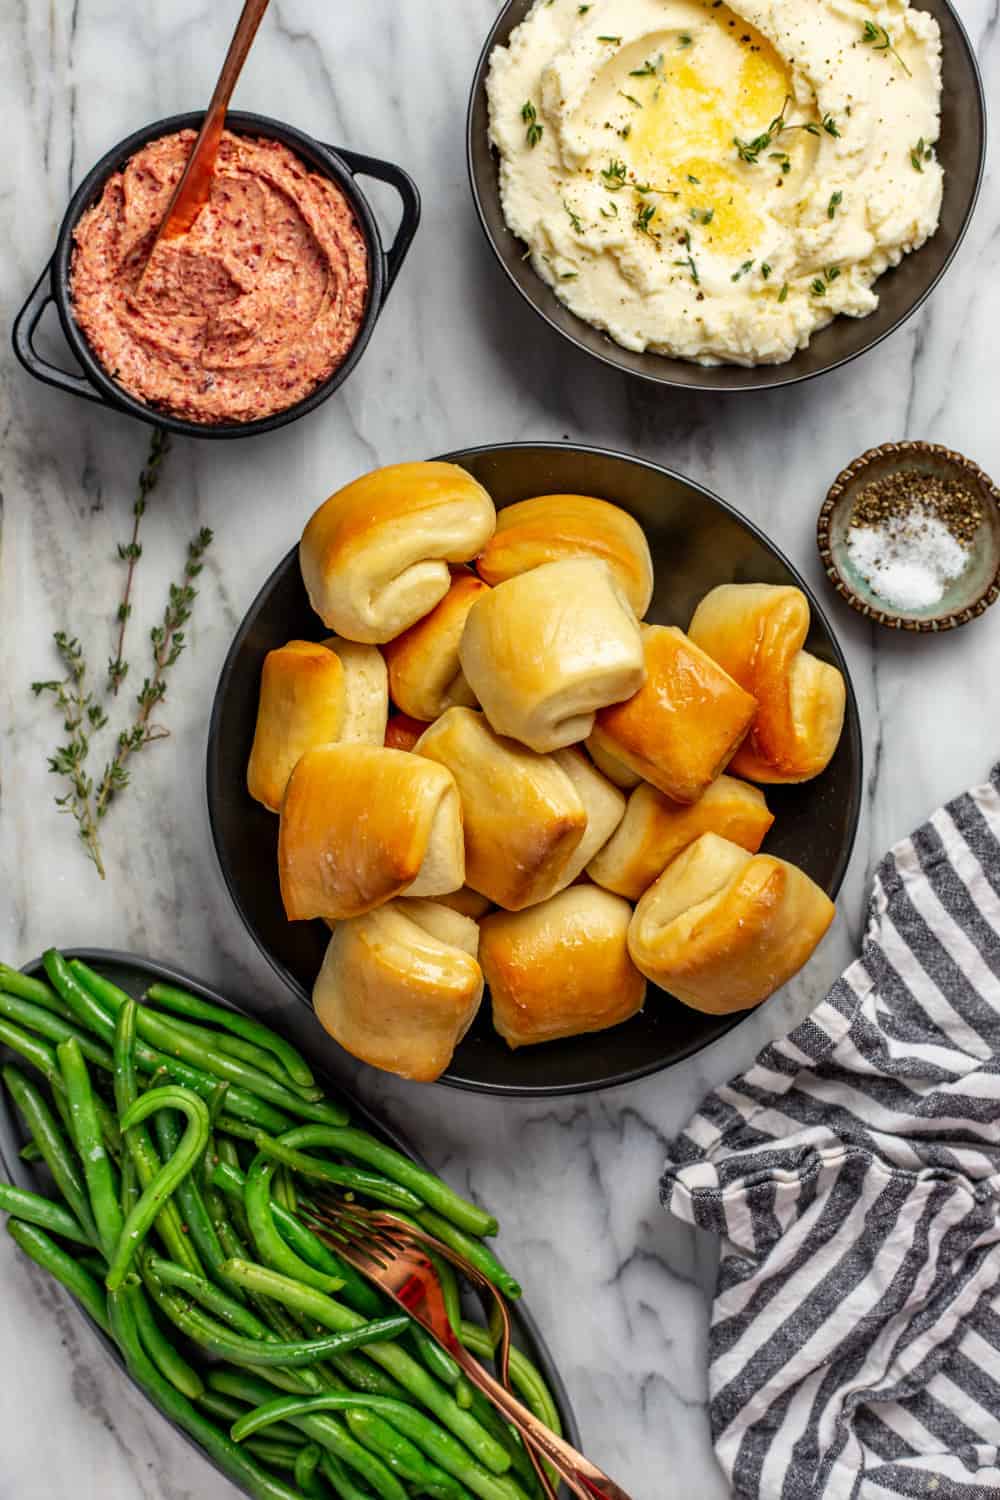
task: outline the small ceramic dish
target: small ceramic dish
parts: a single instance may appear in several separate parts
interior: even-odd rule
[[[818,546],[827,576],[841,597],[862,615],[887,628],[926,633],[954,629],[981,615],[1000,595],[1000,490],[975,462],[941,445],[916,440],[885,444],[867,451],[837,476],[821,509],[817,527]],[[939,601],[920,609],[905,610],[876,593],[851,562],[848,546],[849,523],[859,494],[868,484],[898,472],[960,481],[982,499],[983,517],[969,545],[970,560],[963,572],[947,585]]]

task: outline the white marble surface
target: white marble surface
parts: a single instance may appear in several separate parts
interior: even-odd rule
[[[870,443],[910,436],[947,442],[1000,476],[996,344],[1000,318],[1000,187],[994,172],[961,255],[927,309],[877,352],[826,379],[769,396],[703,400],[647,389],[602,369],[552,336],[509,290],[483,244],[466,189],[463,135],[466,88],[495,0],[369,0],[358,6],[274,0],[237,96],[241,106],[283,116],[320,137],[401,161],[424,190],[424,221],[414,251],[361,366],[342,393],[311,418],[272,437],[236,444],[178,443],[146,522],[133,637],[137,648],[196,524],[217,530],[189,652],[176,670],[168,713],[174,736],[140,759],[133,788],[107,825],[108,882],[101,886],[55,811],[44,759],[56,728],[50,707],[30,700],[28,681],[51,673],[50,632],[69,623],[101,663],[109,648],[106,618],[120,580],[114,545],[127,534],[133,482],[147,442],[143,428],[30,382],[3,350],[0,599],[0,953],[19,964],[49,943],[115,945],[174,960],[246,997],[276,998],[274,981],[231,910],[211,853],[201,784],[206,717],[215,678],[235,626],[261,581],[317,502],[340,482],[375,464],[484,441],[564,437],[622,448],[664,461],[716,489],[766,528],[821,588],[813,525],[822,494],[839,468]],[[866,812],[835,930],[803,978],[730,1037],[681,1068],[622,1091],[559,1102],[499,1102],[362,1074],[357,1082],[460,1186],[471,1181],[503,1219],[503,1248],[529,1289],[575,1401],[589,1450],[640,1500],[725,1500],[706,1428],[703,1338],[714,1250],[661,1214],[655,1186],[666,1142],[702,1097],[816,1001],[855,947],[872,861],[937,803],[980,777],[1000,752],[1000,612],[942,639],[887,638],[830,601],[862,704],[867,756]],[[150,119],[204,102],[237,7],[198,0],[8,0],[0,9],[0,85],[6,137],[0,179],[3,327],[48,258],[69,191],[107,146]],[[60,1296],[0,1242],[4,1282],[0,1372],[0,1500],[225,1497],[234,1492],[179,1440],[110,1365]],[[995,98],[1000,77],[996,0],[959,0]]]

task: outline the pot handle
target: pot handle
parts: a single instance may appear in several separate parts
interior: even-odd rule
[[[382,300],[384,304],[408,251],[420,221],[421,205],[419,190],[410,175],[397,165],[377,158],[367,156],[342,147],[331,145],[327,147],[344,161],[353,175],[366,175],[389,184],[397,191],[402,203],[402,214],[393,243],[385,253],[386,270],[385,287]]]
[[[51,261],[49,261],[16,318],[13,326],[12,339],[15,354],[22,366],[35,378],[64,391],[104,406],[109,405],[84,376],[64,370],[43,358],[34,347],[33,338],[40,320],[49,303],[54,300],[51,290]]]

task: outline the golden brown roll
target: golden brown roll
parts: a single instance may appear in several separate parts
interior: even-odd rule
[[[476,699],[463,674],[459,662],[459,645],[467,616],[473,604],[488,586],[467,569],[453,569],[451,585],[446,595],[430,612],[383,648],[393,700],[403,712],[419,720],[431,722],[452,706],[475,706]]]
[[[336,924],[312,995],[316,1015],[324,1027],[347,1052],[372,1065],[416,1081],[433,1081],[443,1072],[478,1011],[483,991],[483,975],[475,956],[478,934],[475,923],[430,901],[392,901],[364,914]]]
[[[346,716],[345,672],[341,661],[322,644],[294,640],[266,655],[263,665],[255,733],[247,770],[247,785],[250,795],[270,810],[278,812],[290,774],[303,753],[315,746],[340,739]]]
[[[477,599],[469,613],[459,650],[464,674],[496,733],[517,738],[537,752],[547,752],[585,739],[592,729],[595,709],[631,696],[644,679],[643,651],[635,616],[606,563],[588,559],[567,559],[545,564],[507,580]]]
[[[727,766],[756,712],[756,701],[677,628],[646,624],[642,629],[646,674],[642,687],[629,700],[598,711],[590,743],[618,758],[676,802],[694,803]]]
[[[506,507],[498,512],[496,531],[476,562],[481,577],[492,586],[540,565],[563,558],[597,557],[610,567],[637,617],[642,618],[648,609],[653,592],[653,568],[648,544],[641,526],[625,510],[603,499],[573,494],[551,494],[528,499]]]
[[[758,584],[717,586],[698,605],[689,628],[690,637],[758,700],[758,709],[748,736],[731,763],[734,773],[765,783],[802,782],[819,774],[827,766],[837,746],[843,725],[846,699],[845,683],[839,670],[802,650],[810,626],[810,608],[804,593],[795,587]]]
[[[425,722],[416,720],[405,714],[395,713],[390,716],[387,723],[384,738],[385,747],[408,751],[412,750],[427,726]]]
[[[627,933],[632,910],[627,902],[595,885],[574,885],[531,909],[517,913],[497,912],[485,918],[480,926],[480,962],[491,993],[494,1026],[511,1048],[602,1030],[625,1021],[641,1009],[647,985],[627,954]]]
[[[693,1008],[713,1015],[754,1007],[791,978],[808,959],[833,920],[834,906],[824,892],[800,869],[770,855],[754,855],[714,833],[704,833],[675,859],[638,902],[629,930],[628,945],[633,962],[650,979]]]
[[[585,747],[591,759],[604,776],[621,789],[629,791],[641,783],[642,777],[622,761],[595,742],[593,734],[585,742]]]
[[[587,812],[571,778],[553,757],[541,756],[513,740],[495,734],[481,712],[455,706],[428,728],[415,747],[415,753],[450,769],[458,786],[463,812],[467,883],[497,904],[515,911],[543,899],[557,887],[586,833]]]
[[[626,800],[623,793],[601,774],[582,751],[575,747],[552,752],[552,758],[566,773],[578,794],[587,815],[587,824],[583,836],[551,894],[572,884],[613,835],[625,814]]]
[[[491,909],[492,904],[489,898],[476,891],[471,886],[464,886],[455,892],[443,894],[435,898],[436,904],[447,907],[456,912],[477,922]]]
[[[587,872],[597,884],[635,901],[680,852],[705,832],[715,833],[756,854],[774,820],[759,789],[723,774],[709,787],[699,801],[688,806],[673,801],[645,782],[632,791],[623,819],[609,841],[587,865]]]
[[[377,647],[357,643],[333,636],[326,639],[322,644],[338,657],[344,669],[345,693],[345,717],[339,738],[341,742],[381,745],[386,731],[388,714],[388,676],[384,659]]]
[[[365,475],[330,496],[308,521],[300,545],[300,566],[310,602],[327,626],[349,640],[378,644],[390,641],[426,614],[447,594],[452,579],[447,564],[473,559],[493,533],[496,512],[488,494],[469,473],[455,465],[441,462],[413,462],[384,467]]]
[[[359,915],[402,893],[422,897],[455,890],[465,883],[461,809],[455,780],[444,767],[400,750],[354,744],[332,744],[308,751],[298,762],[289,780],[281,811],[278,854],[282,899],[290,921],[318,917],[338,920]]]

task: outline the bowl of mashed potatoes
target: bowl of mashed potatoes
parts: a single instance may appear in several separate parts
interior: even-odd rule
[[[468,156],[474,198],[489,241],[513,284],[555,329],[604,362],[664,385],[721,390],[773,387],[830,370],[876,345],[921,305],[949,264],[972,216],[985,157],[985,103],[974,53],[949,1],[737,0],[508,0],[486,43],[474,81],[468,117]]]

